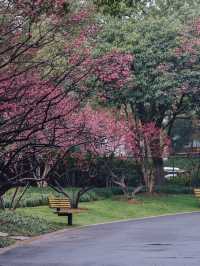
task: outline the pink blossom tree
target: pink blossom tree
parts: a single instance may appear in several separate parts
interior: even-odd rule
[[[130,56],[115,51],[97,58],[93,58],[92,53],[93,45],[89,43],[90,38],[94,38],[100,29],[89,21],[92,10],[86,9],[83,3],[80,9],[74,9],[69,1],[59,0],[52,1],[6,0],[1,2],[0,7],[1,14],[0,21],[0,30],[2,38],[0,46],[0,118],[0,170],[1,174],[0,183],[0,198],[10,188],[33,182],[35,178],[29,175],[33,173],[38,177],[37,182],[47,180],[50,172],[62,152],[65,154],[72,146],[87,142],[88,147],[94,148],[96,141],[94,134],[95,129],[77,109],[81,101],[90,94],[87,83],[90,78],[95,76],[95,82],[100,81],[107,84],[115,84],[116,88],[128,80]],[[27,169],[27,158],[32,158],[34,153],[40,162],[40,153],[45,161],[42,173],[37,164],[31,166]],[[85,110],[85,116],[89,115]],[[101,131],[99,126],[98,131]]]
[[[86,57],[89,58],[89,54],[84,52],[84,48],[78,51],[83,54],[74,63],[71,59],[75,56],[76,51],[65,48],[75,39],[80,40],[80,46],[84,46],[81,41],[82,29],[85,25],[89,13],[82,10],[73,10],[73,12],[69,12],[71,5],[66,1],[8,1],[1,1],[0,8],[1,13],[0,28],[2,39],[0,46],[0,82],[1,86],[0,91],[0,114],[1,118],[0,133],[0,161],[1,165],[0,196],[2,196],[9,188],[22,185],[26,182],[31,182],[32,179],[27,177],[29,173],[18,173],[19,165],[23,162],[25,154],[31,156],[32,150],[41,152],[42,148],[47,149],[58,146],[58,134],[60,146],[62,142],[62,134],[67,122],[67,117],[72,110],[69,109],[70,104],[73,109],[77,107],[70,98],[73,91],[79,99],[78,105],[85,96],[86,91],[83,80],[86,80],[90,69],[84,69]],[[56,42],[60,48],[54,51],[49,51],[49,47],[55,47]],[[61,59],[64,67],[58,70]],[[72,132],[72,120],[70,120],[70,127]],[[49,52],[44,57],[45,49]],[[65,119],[65,126],[60,127]],[[74,134],[70,134],[72,139]],[[81,71],[81,75],[77,75]]]

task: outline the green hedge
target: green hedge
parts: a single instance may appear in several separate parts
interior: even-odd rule
[[[162,185],[164,186],[160,186],[156,187],[156,192],[160,193],[173,194],[193,194],[193,189],[192,187],[188,187],[175,185]]]

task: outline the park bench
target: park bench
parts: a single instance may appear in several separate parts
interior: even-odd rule
[[[49,197],[48,199],[49,207],[57,210],[54,212],[59,215],[57,216],[67,216],[68,218],[68,225],[72,225],[72,215],[74,211],[71,207],[71,204],[69,198],[65,197],[66,198],[54,197]]]
[[[193,192],[194,190],[194,194],[199,200],[200,198],[200,188],[194,188]]]

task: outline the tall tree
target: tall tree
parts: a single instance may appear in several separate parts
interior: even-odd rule
[[[133,54],[132,69],[132,79],[129,83],[117,90],[111,85],[105,82],[99,88],[106,102],[124,109],[126,113],[132,113],[133,117],[142,123],[148,123],[153,122],[159,129],[167,129],[169,137],[174,122],[177,116],[184,113],[190,113],[196,109],[199,104],[195,99],[198,99],[199,95],[199,22],[198,18],[183,22],[183,16],[175,17],[176,11],[171,16],[166,14],[154,16],[150,15],[142,18],[137,22],[133,19],[117,19],[111,20],[111,24],[108,24],[107,29],[102,33],[102,37],[99,41],[99,48],[98,53],[113,48]],[[152,154],[155,168],[156,184],[160,184],[164,182],[163,162],[161,154]]]
[[[28,171],[22,172],[20,169],[25,155],[31,155],[29,151],[33,148],[41,150],[42,147],[51,147],[57,145],[54,140],[54,130],[68,114],[66,110],[67,106],[65,98],[70,93],[75,91],[77,95],[81,95],[80,100],[85,96],[85,89],[83,80],[86,80],[87,76],[92,65],[91,61],[90,67],[86,68],[86,57],[88,58],[90,54],[82,53],[76,55],[74,50],[67,49],[74,39],[76,42],[76,48],[81,47],[85,40],[87,33],[83,34],[82,30],[87,24],[88,12],[84,9],[76,9],[66,1],[59,0],[55,1],[13,1],[1,1],[0,6],[0,29],[1,33],[0,54],[0,104],[1,102],[0,115],[1,119],[0,126],[0,169],[1,173],[0,182],[0,196],[4,194],[8,189],[31,181],[28,175]],[[54,53],[50,53],[45,56],[41,54],[46,49],[54,45],[57,41],[59,48]],[[34,137],[43,131],[52,136],[47,140],[43,139],[39,141]],[[57,71],[58,63],[62,61],[64,66],[61,71]],[[67,34],[69,40],[65,39]]]
[[[98,10],[105,15],[109,15],[113,17],[123,18],[127,18],[129,17],[137,19],[142,19],[150,15],[157,16],[163,16],[168,15],[174,13],[177,15],[183,14],[187,16],[192,14],[190,12],[192,6],[192,13],[198,13],[199,4],[200,4],[199,0],[183,0],[185,1],[179,0],[93,0],[93,2],[97,7]]]
[[[58,0],[53,1],[31,1],[27,0],[13,1],[4,0],[0,4],[0,29],[1,33],[0,52],[0,86],[0,165],[0,197],[10,188],[34,181],[29,176],[30,171],[35,172],[37,165],[32,164],[32,168],[22,167],[23,163],[27,158],[32,156],[32,150],[36,154],[52,154],[48,149],[65,147],[64,153],[74,145],[74,139],[81,125],[74,129],[73,117],[75,117],[77,103],[73,106],[74,99],[79,105],[90,93],[87,84],[89,77],[108,78],[103,70],[109,62],[109,58],[115,62],[118,67],[117,77],[112,78],[113,84],[117,85],[120,78],[127,77],[127,73],[123,73],[127,59],[126,55],[110,53],[106,56],[101,58],[92,58],[93,46],[89,43],[89,38],[96,36],[98,29],[90,20],[92,16],[92,10],[87,8],[87,2]],[[46,179],[48,171],[44,170]]]

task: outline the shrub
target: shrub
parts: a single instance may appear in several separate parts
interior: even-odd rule
[[[191,187],[187,187],[178,185],[174,185],[168,184],[170,185],[157,186],[156,188],[156,192],[160,193],[175,194],[192,194],[193,192],[193,188]]]
[[[200,161],[199,157],[177,157],[173,156],[175,157],[171,157],[165,162],[165,166],[177,167],[186,171],[186,173],[182,174],[179,176],[175,176],[168,181],[168,184],[172,184],[177,185],[189,187],[187,186],[200,186]]]
[[[30,216],[23,216],[12,211],[0,211],[0,222],[1,230],[2,232],[6,232],[11,235],[17,235],[32,236],[45,233],[54,231],[59,228],[59,225],[53,225],[46,220],[37,217],[37,218]]]
[[[4,237],[0,237],[0,248],[3,248],[11,245],[15,243],[15,240]]]

